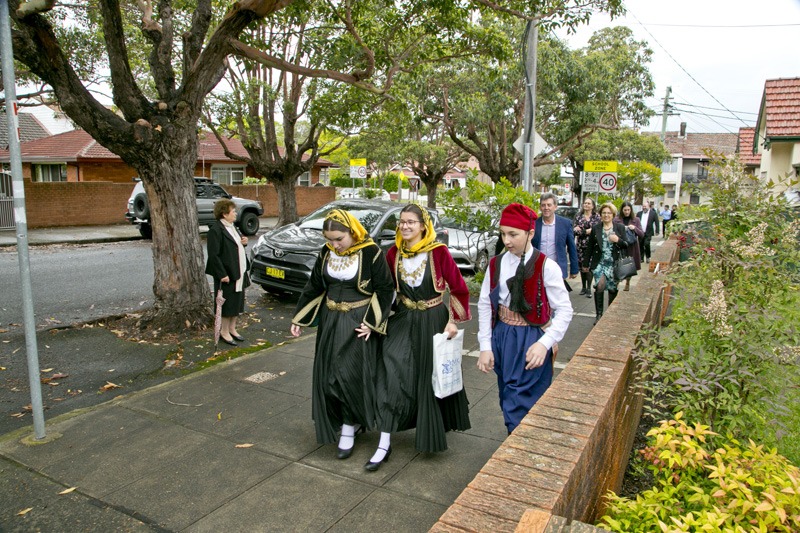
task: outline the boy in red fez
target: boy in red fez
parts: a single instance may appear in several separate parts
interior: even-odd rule
[[[551,384],[553,375],[553,346],[563,338],[571,320],[573,311],[559,265],[531,245],[536,215],[529,207],[513,202],[504,209],[499,223],[500,235],[506,251],[492,258],[482,286],[478,305],[480,354],[477,365],[482,372],[494,370],[497,376],[500,403],[509,435]]]

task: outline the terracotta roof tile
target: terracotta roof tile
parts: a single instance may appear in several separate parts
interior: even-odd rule
[[[48,136],[51,134],[47,129],[33,114],[21,112],[18,114],[20,141],[25,142]],[[0,113],[0,147],[7,150],[8,144],[8,129],[6,115],[5,113]]]
[[[664,144],[671,154],[682,154],[683,159],[707,159],[708,156],[703,151],[709,149],[714,152],[729,156],[734,154],[736,150],[738,135],[734,133],[687,133],[685,137],[680,137],[677,131],[666,132]],[[653,135],[661,135],[658,133],[650,133]]]
[[[761,158],[761,154],[753,154],[753,141],[755,133],[755,128],[751,127],[742,127],[739,131],[737,148],[736,151],[739,154],[740,160],[745,166],[760,166]]]
[[[768,138],[785,136],[800,137],[800,78],[792,78],[788,79],[772,79],[765,82],[762,110],[766,118],[766,134]]]

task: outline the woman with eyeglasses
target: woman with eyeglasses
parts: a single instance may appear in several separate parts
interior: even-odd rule
[[[332,444],[340,432],[337,458],[345,459],[351,456],[356,434],[375,425],[375,389],[377,365],[380,355],[380,334],[385,334],[394,291],[391,276],[382,250],[373,242],[360,222],[346,210],[335,209],[328,213],[323,224],[323,233],[327,242],[320,252],[308,281],[298,301],[290,332],[297,338],[303,326],[318,326],[312,380],[312,413],[318,443]]]
[[[614,274],[614,264],[626,250],[628,245],[625,225],[613,221],[617,211],[616,205],[608,201],[599,208],[601,222],[593,226],[588,249],[583,266],[589,268],[593,275],[595,283],[595,293],[594,293],[596,312],[595,325],[601,318],[604,311],[604,293],[608,291],[608,307],[613,302],[618,293],[618,284]]]
[[[446,432],[452,430],[464,431],[470,428],[467,397],[464,390],[442,399],[435,397],[432,384],[433,366],[433,335],[444,332],[451,338],[459,332],[456,323],[470,320],[469,291],[445,244],[437,242],[435,230],[427,210],[411,203],[400,212],[395,244],[386,254],[396,293],[395,312],[389,319],[387,334],[383,339],[382,354],[378,372],[377,421],[382,436],[375,454],[365,466],[367,470],[376,470],[389,458],[391,433],[416,427],[416,448],[423,452],[439,452],[447,449]],[[443,298],[449,286],[449,307]]]

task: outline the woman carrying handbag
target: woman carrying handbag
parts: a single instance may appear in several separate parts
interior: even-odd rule
[[[589,268],[595,279],[595,300],[596,314],[595,325],[603,315],[604,307],[604,292],[609,291],[608,303],[609,307],[618,294],[617,278],[614,272],[617,261],[624,256],[628,246],[626,238],[626,228],[622,224],[614,223],[613,219],[617,212],[616,208],[610,201],[601,206],[600,211],[601,222],[593,227],[589,241],[588,252],[586,256],[584,266]]]

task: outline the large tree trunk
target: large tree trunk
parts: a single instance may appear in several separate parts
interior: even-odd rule
[[[296,222],[299,218],[297,211],[295,192],[295,180],[277,180],[273,183],[276,189],[278,195],[279,211],[278,227],[291,223]]]
[[[158,146],[160,152],[136,165],[149,199],[153,236],[154,290],[155,302],[153,308],[145,313],[142,320],[148,327],[168,331],[179,331],[186,328],[200,329],[213,326],[212,298],[205,272],[203,251],[199,236],[193,172],[196,153],[194,130],[190,129],[185,135],[175,135]]]

